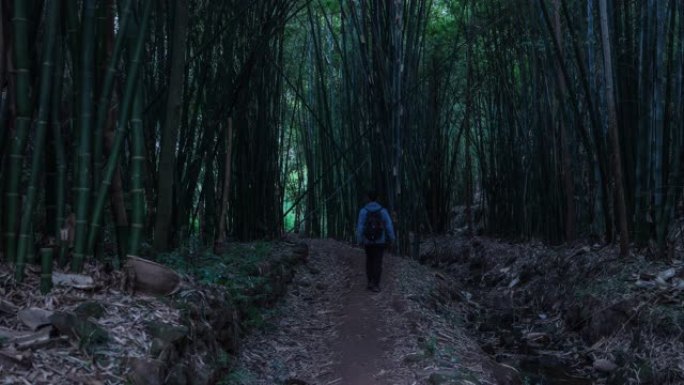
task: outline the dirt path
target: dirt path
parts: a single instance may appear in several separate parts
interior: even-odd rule
[[[381,302],[385,301],[392,296],[395,266],[395,258],[387,254],[383,282],[384,293],[372,293],[366,289],[366,284],[364,256],[361,250],[343,250],[348,258],[341,256],[350,268],[349,290],[341,312],[342,323],[339,328],[340,336],[335,349],[339,356],[338,372],[343,383],[352,384],[388,384],[384,376],[394,364],[386,358],[385,353],[391,349],[388,320],[385,309],[381,306]]]
[[[309,262],[300,268],[286,297],[259,331],[247,337],[238,358],[238,366],[227,384],[393,385],[432,384],[489,384],[488,376],[482,368],[482,358],[478,347],[462,334],[455,318],[443,309],[436,310],[440,303],[434,294],[439,292],[440,283],[431,270],[403,258],[386,255],[380,293],[366,291],[365,257],[362,249],[355,249],[339,242],[328,240],[308,240],[310,247]]]

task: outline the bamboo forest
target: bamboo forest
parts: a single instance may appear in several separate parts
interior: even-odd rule
[[[669,0],[0,0],[0,384],[149,385],[495,385],[684,384],[684,1]]]

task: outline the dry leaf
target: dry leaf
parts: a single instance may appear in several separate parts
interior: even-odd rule
[[[593,368],[598,371],[605,372],[611,372],[617,369],[617,365],[613,362],[607,359],[596,359],[593,364]]]
[[[661,272],[658,274],[658,278],[664,280],[662,281],[666,281],[674,277],[677,273],[675,269],[674,268],[670,268],[666,270]]]
[[[29,354],[18,354],[17,352],[7,351],[0,351],[0,368],[8,371],[14,368],[20,368],[24,370],[30,369],[32,365],[31,360]]]
[[[18,308],[13,304],[12,303],[2,299],[0,299],[0,313],[13,314],[17,312]]]
[[[52,281],[55,286],[62,286],[71,287],[79,289],[91,289],[95,288],[95,284],[93,278],[89,276],[77,274],[66,274],[57,272],[53,272],[52,277]]]
[[[32,330],[36,330],[43,326],[51,324],[49,317],[52,316],[53,312],[46,310],[38,308],[30,308],[26,309],[22,309],[17,313],[17,317],[27,326]]]

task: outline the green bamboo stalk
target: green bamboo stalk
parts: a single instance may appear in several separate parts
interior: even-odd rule
[[[656,6],[656,45],[654,63],[655,78],[654,83],[654,144],[652,154],[654,189],[653,196],[653,210],[655,214],[656,234],[656,239],[659,246],[665,242],[669,213],[664,212],[667,196],[667,177],[665,163],[669,161],[667,154],[666,133],[666,107],[668,103],[667,88],[668,79],[666,77],[666,57],[672,58],[673,54],[672,37],[667,48],[665,44],[670,34],[666,33],[668,5],[661,3]]]
[[[201,239],[207,244],[212,241],[213,241],[215,233],[215,220],[217,211],[215,205],[216,199],[215,194],[216,184],[214,175],[213,158],[212,156],[208,156],[205,164],[204,179],[202,186],[205,196],[203,205],[204,207],[204,227],[201,231]]]
[[[67,254],[68,242],[62,239],[61,230],[66,225],[66,212],[65,208],[66,198],[66,184],[67,170],[66,157],[61,127],[62,121],[61,117],[62,105],[62,89],[64,81],[64,55],[62,49],[56,49],[56,62],[54,75],[55,81],[51,103],[51,126],[54,150],[54,158],[56,174],[54,191],[46,191],[47,194],[54,194],[55,216],[54,228],[48,229],[56,239],[59,246],[58,259],[60,266],[65,266]]]
[[[30,90],[31,82],[29,70],[30,66],[30,53],[28,23],[28,10],[29,2],[22,0],[14,0],[14,53],[16,73],[16,109],[17,115],[14,135],[12,139],[9,157],[9,178],[5,202],[6,212],[5,243],[7,260],[13,263],[16,259],[17,245],[16,231],[17,220],[20,204],[20,196],[19,192],[21,177],[24,147],[27,139],[31,121],[31,111]]]
[[[116,71],[123,51],[124,44],[123,44],[125,32],[131,16],[131,12],[133,1],[128,0],[121,3],[120,12],[120,17],[119,32],[115,38],[112,37],[113,31],[109,30],[114,28],[113,22],[109,25],[107,25],[106,9],[110,4],[103,6],[100,11],[99,30],[108,35],[103,39],[107,41],[101,43],[100,55],[106,56],[107,49],[103,47],[109,43],[113,39],[114,45],[111,51],[111,57],[103,74],[102,85],[98,104],[96,121],[94,130],[93,171],[93,186],[97,186],[101,183],[104,160],[103,154],[105,145],[104,132],[109,129],[110,107]],[[102,251],[102,242],[97,242],[97,246],[94,252],[98,259],[104,255]],[[94,201],[97,197],[97,191],[93,188],[91,196]],[[105,15],[103,23],[102,19],[102,14]],[[100,58],[101,62],[107,59]],[[105,260],[109,257],[105,255]],[[112,1],[108,0],[107,3]]]
[[[66,0],[65,5],[66,31],[71,52],[74,66],[78,64],[76,58],[79,51],[79,44],[80,40],[79,37],[78,24],[79,22],[78,17],[77,4],[77,0]],[[73,68],[75,73],[77,68]]]
[[[0,98],[0,154],[4,154],[0,158],[0,177],[2,177],[4,169],[3,169],[2,165],[4,161],[5,147],[7,143],[6,140],[9,134],[7,128],[7,120],[9,108],[8,109],[9,101],[7,97],[3,103],[1,96]],[[2,189],[2,184],[0,181],[0,189]],[[0,207],[2,206],[0,203]]]
[[[79,57],[81,38],[79,27],[80,23],[79,19],[78,0],[63,0],[65,12],[65,42],[69,48],[70,58],[69,64],[72,76],[72,86],[69,93],[71,114],[74,120],[79,116],[80,107],[78,102],[81,90],[80,86],[81,78],[75,74],[80,74],[80,62]],[[76,160],[77,152],[73,151],[73,164],[77,166],[78,162]]]
[[[653,97],[654,73],[652,69],[654,56],[651,49],[643,49],[642,57],[640,61],[640,67],[642,68],[639,93],[640,103],[643,109],[640,113],[640,121],[637,144],[637,153],[635,197],[635,226],[634,236],[637,246],[642,247],[647,245],[650,235],[649,209],[651,205],[653,173],[651,159],[653,148]],[[644,7],[642,40],[641,44],[645,47],[655,46],[657,37],[655,24],[654,1],[642,2]]]
[[[681,124],[682,116],[681,110],[673,108],[669,115],[670,124],[672,124],[671,137],[671,152],[668,184],[665,188],[666,198],[665,204],[660,215],[661,220],[657,221],[657,241],[661,258],[666,256],[667,251],[673,252],[672,247],[668,251],[669,229],[674,216],[674,208],[679,195],[678,191],[682,183],[682,152],[683,128]],[[680,19],[680,23],[676,41],[677,49],[674,48],[675,41],[674,34],[674,20],[671,24],[673,29],[668,56],[673,57],[672,86],[674,93],[672,106],[677,106],[681,105],[683,95],[684,67],[684,24],[680,24],[684,17],[684,6],[679,9],[673,9],[673,20],[677,12]]]
[[[143,111],[143,97],[142,88],[139,88],[137,92],[133,103],[131,121],[131,186],[130,190],[131,198],[131,219],[128,243],[129,241],[128,254],[134,255],[138,255],[143,233],[145,216],[144,203],[144,193],[143,174],[145,159],[145,151],[143,125],[142,115]]]
[[[25,260],[27,264],[35,265],[37,263],[35,249],[35,235],[33,221],[31,218],[31,224],[28,231],[28,237],[25,239],[19,239],[18,248],[21,249],[22,243],[26,243],[26,255]],[[22,219],[26,215],[25,211],[22,215]]]
[[[92,123],[94,75],[95,22],[96,0],[83,0],[83,22],[81,70],[80,117],[78,155],[78,160],[75,193],[76,217],[75,240],[71,269],[79,273],[82,269],[86,251],[86,243],[88,230],[87,226],[91,177]]]
[[[609,136],[613,153],[613,174],[616,198],[615,204],[616,208],[616,218],[620,232],[620,254],[623,258],[628,256],[629,252],[629,237],[623,181],[620,142],[620,138],[617,123],[616,105],[614,95],[612,57],[608,24],[607,0],[599,0],[601,33],[603,45],[603,51],[605,74],[605,81],[606,103],[607,107]]]
[[[67,170],[65,149],[61,129],[62,122],[61,118],[62,92],[64,80],[64,55],[62,49],[56,49],[54,79],[53,94],[51,98],[51,125],[54,149],[54,159],[56,166],[55,191],[47,191],[46,194],[54,194],[55,212],[56,219],[54,228],[48,230],[58,240],[60,240],[60,230],[65,225],[66,217],[65,210],[66,176]]]
[[[186,48],[186,40],[188,25],[188,2],[184,0],[176,0],[174,6],[174,19],[170,66],[169,83],[163,131],[161,135],[159,158],[159,173],[157,183],[157,208],[154,229],[154,246],[156,250],[166,250],[169,246],[169,238],[173,215],[173,192],[177,161],[178,122],[181,116]]]
[[[58,265],[63,268],[66,267],[68,260],[67,261],[69,244],[68,237],[68,232],[64,231],[64,232],[60,231],[59,246]]]
[[[113,46],[114,24],[114,11],[113,0],[103,0],[97,2],[95,20],[95,32],[96,38],[94,52],[94,87],[93,96],[94,98],[102,91],[103,81],[106,76],[109,56],[113,50],[108,46],[110,37]],[[92,187],[98,185],[100,180],[104,143],[104,134],[103,130],[98,130],[97,124],[93,125],[92,163],[93,167],[92,174],[90,196],[90,202],[94,201],[96,192]],[[92,255],[99,260],[104,254],[104,246],[99,237]],[[97,113],[102,106],[101,104],[95,104],[93,111],[93,115],[96,119]]]
[[[4,150],[6,142],[7,131],[7,127],[6,120],[7,122],[9,100],[5,98],[4,103],[0,96],[0,154],[4,154]],[[0,162],[2,162],[2,157],[0,157]],[[2,171],[0,166],[0,176]]]
[[[100,182],[101,169],[103,164],[103,142],[102,138],[107,120],[114,83],[117,65],[119,63],[123,49],[124,33],[131,18],[131,10],[133,1],[129,0],[125,0],[120,17],[119,32],[116,37],[111,57],[105,73],[101,93],[99,97],[95,128],[94,157],[94,168],[95,174],[94,184],[98,185]]]
[[[124,96],[121,103],[117,123],[117,128],[113,145],[105,167],[105,169],[93,210],[88,238],[87,250],[92,250],[96,242],[105,203],[111,183],[119,158],[125,136],[131,109],[133,98],[139,87],[138,81],[141,65],[140,60],[141,60],[149,17],[151,12],[151,5],[155,2],[149,1],[145,3],[142,21],[135,45],[128,75],[126,82]]]
[[[6,127],[4,120],[0,122],[0,164],[1,165],[2,159],[4,138],[6,131]],[[0,60],[0,84],[5,84],[7,75],[6,66],[8,64],[6,60]],[[0,55],[6,57],[8,53],[8,46],[5,38],[4,33],[0,33]],[[4,25],[5,17],[4,15],[6,11],[0,3],[0,31],[5,31]],[[6,102],[3,102],[3,98],[0,93],[0,111],[6,108]],[[0,174],[2,173],[2,167],[0,166]]]
[[[52,279],[53,257],[53,248],[40,248],[41,262],[41,272],[40,289],[42,294],[48,294],[52,288]]]
[[[48,122],[50,115],[50,100],[53,74],[55,43],[57,32],[57,22],[59,15],[59,0],[48,0],[46,4],[47,8],[45,39],[43,49],[43,59],[40,84],[40,95],[38,116],[31,167],[31,172],[21,221],[16,262],[15,279],[20,283],[23,279],[25,263],[29,253],[33,255],[34,239],[32,221],[43,159]]]
[[[223,245],[226,239],[226,227],[231,185],[232,167],[233,139],[233,131],[232,118],[228,118],[225,139],[225,164],[223,188],[222,196],[221,211],[219,218],[219,227],[217,241],[218,244]],[[292,133],[295,131],[291,129],[290,132]],[[285,172],[285,176],[287,176],[288,172]]]

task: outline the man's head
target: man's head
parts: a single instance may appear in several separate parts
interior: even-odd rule
[[[369,200],[369,201],[373,202],[377,201],[378,197],[378,194],[376,190],[372,189],[367,191],[367,196]]]

